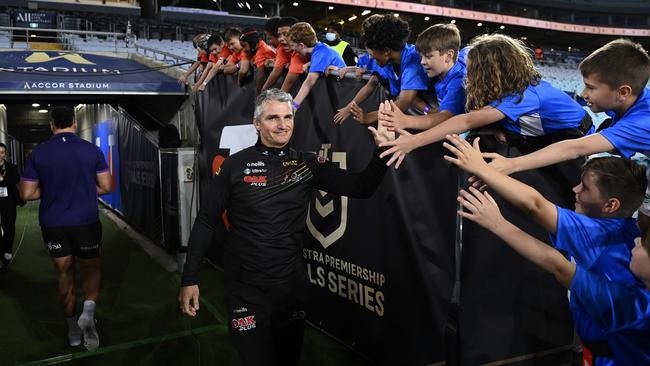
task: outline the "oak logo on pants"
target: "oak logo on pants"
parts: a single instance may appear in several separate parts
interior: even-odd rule
[[[255,315],[251,315],[242,318],[234,319],[231,320],[231,327],[240,331],[246,331],[252,329],[256,327],[256,323],[254,319]]]

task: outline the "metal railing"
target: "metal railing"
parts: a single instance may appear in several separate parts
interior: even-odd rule
[[[176,64],[191,62],[194,62],[195,60],[187,58],[163,51],[149,47],[143,46],[135,43],[134,48],[136,53],[140,54],[144,56],[149,57],[157,61],[167,62],[172,60]]]
[[[119,46],[124,42],[124,46],[129,47],[130,43],[136,43],[135,35],[128,35],[124,33],[110,32],[83,31],[79,30],[46,29],[19,27],[0,27],[0,31],[8,31],[10,39],[10,48],[18,48],[16,43],[24,43],[27,50],[33,50],[31,44],[35,42],[42,43],[43,40],[50,43],[57,43],[62,44],[63,48],[67,50],[74,50],[74,44],[77,40],[82,43],[84,39],[78,36],[90,36],[98,39],[106,39],[106,51],[111,52],[117,52],[124,47]]]

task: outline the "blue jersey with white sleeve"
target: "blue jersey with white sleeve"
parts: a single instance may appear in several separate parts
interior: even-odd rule
[[[506,96],[502,100],[492,101],[489,105],[501,111],[507,118],[499,122],[507,131],[526,136],[542,136],[568,129],[579,128],[586,112],[580,105],[564,92],[554,87],[545,80],[541,80],[538,85],[530,84],[521,96],[516,94]]]

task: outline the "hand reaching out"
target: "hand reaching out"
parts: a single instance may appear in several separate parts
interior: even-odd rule
[[[464,208],[470,212],[462,210],[457,211],[458,215],[475,222],[485,228],[492,231],[503,224],[504,219],[495,200],[493,198],[487,191],[482,192],[471,186],[468,193],[466,190],[461,190],[457,199],[463,208]]]
[[[466,141],[455,134],[446,136],[448,142],[444,142],[443,146],[449,150],[456,157],[445,155],[444,158],[455,165],[464,170],[475,175],[479,175],[482,170],[488,168],[488,164],[486,163],[480,150],[479,144],[480,138],[474,139],[473,146]]]
[[[378,119],[383,122],[390,131],[394,131],[398,129],[402,129],[409,128],[404,124],[405,115],[395,103],[391,100],[392,101],[384,101],[382,104],[386,106],[383,111],[380,109],[378,116]]]
[[[382,158],[388,155],[393,154],[386,165],[389,166],[395,163],[395,169],[398,169],[407,154],[416,148],[415,141],[415,136],[402,129],[395,131],[401,135],[398,138],[394,140],[381,143],[379,147],[389,147],[379,156]]]
[[[367,113],[357,104],[354,101],[350,103],[350,110],[352,115],[355,120],[362,124],[367,124]]]
[[[351,104],[349,104],[344,107],[338,110],[339,111],[335,114],[334,119],[335,124],[341,124],[350,116],[351,112]]]

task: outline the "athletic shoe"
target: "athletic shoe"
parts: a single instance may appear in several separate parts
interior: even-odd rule
[[[97,349],[99,345],[99,337],[95,325],[95,320],[83,314],[79,317],[77,323],[80,328],[83,334],[83,343],[85,348],[90,351]]]
[[[74,327],[68,329],[68,338],[70,346],[77,346],[81,345],[82,335],[82,331],[79,327],[77,323],[74,323]]]

